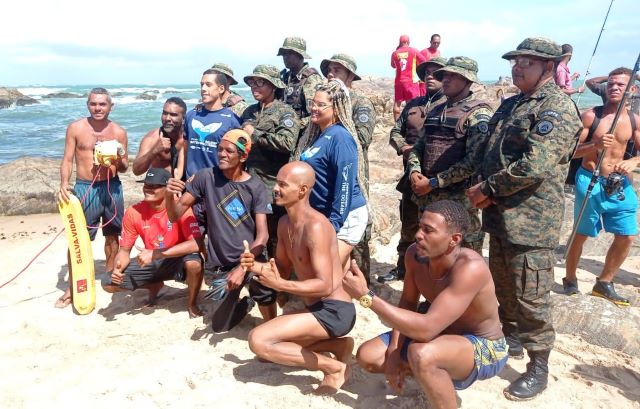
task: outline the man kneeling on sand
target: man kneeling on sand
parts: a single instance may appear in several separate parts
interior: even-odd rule
[[[167,213],[165,198],[166,186],[171,174],[165,168],[151,168],[143,181],[144,200],[128,208],[124,215],[123,228],[119,251],[116,256],[115,267],[111,275],[101,284],[106,292],[114,292],[144,288],[149,289],[149,304],[153,306],[158,293],[163,286],[163,281],[168,280],[184,281],[185,275],[188,288],[188,311],[191,319],[202,315],[196,301],[203,277],[203,268],[197,241],[201,236],[197,221],[190,210],[174,223],[170,222]],[[145,248],[136,247],[140,252],[136,258],[130,260],[130,253],[139,235],[142,239]]]
[[[287,215],[280,219],[278,226],[276,258],[267,263],[259,263],[251,253],[246,252],[241,255],[241,265],[256,274],[255,279],[265,286],[301,297],[307,307],[302,310],[282,315],[253,329],[249,335],[249,347],[259,358],[283,365],[302,367],[311,370],[321,370],[325,376],[316,393],[336,392],[344,383],[347,376],[347,364],[353,350],[353,338],[343,337],[350,332],[355,323],[355,309],[349,296],[342,287],[343,272],[340,261],[336,233],[328,219],[310,206],[309,197],[315,181],[315,173],[309,165],[303,162],[292,162],[282,167],[278,173],[273,191],[275,203],[286,208]],[[297,281],[288,280],[293,269],[296,273]]]
[[[400,392],[405,374],[412,374],[426,392],[431,408],[456,408],[456,397],[454,389],[466,389],[477,379],[486,379],[496,375],[502,370],[508,360],[508,348],[500,326],[494,284],[488,267],[482,257],[472,250],[460,247],[464,234],[470,223],[468,213],[461,204],[447,200],[430,203],[423,211],[413,245],[407,251],[405,259],[406,272],[403,291],[398,307],[392,306],[368,290],[365,279],[354,262],[343,280],[345,290],[365,308],[369,308],[394,329],[364,343],[359,349],[357,355],[358,364],[369,372],[384,373],[391,387]],[[424,296],[430,305],[425,313],[417,312],[419,296]]]

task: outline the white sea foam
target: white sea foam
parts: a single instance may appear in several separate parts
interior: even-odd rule
[[[38,87],[27,87],[23,88],[18,88],[18,91],[25,95],[33,97],[47,95],[51,93],[60,92],[65,90],[68,88],[58,88]]]

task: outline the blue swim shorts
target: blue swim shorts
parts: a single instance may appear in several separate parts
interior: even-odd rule
[[[471,342],[474,348],[474,355],[475,365],[469,376],[463,380],[452,380],[456,390],[462,390],[467,388],[473,384],[476,380],[482,380],[490,378],[500,373],[506,364],[508,359],[508,347],[504,337],[497,340],[489,340],[485,338],[468,334],[463,336]],[[402,359],[407,361],[407,353],[409,345],[414,341],[407,337],[402,346],[400,354]],[[388,346],[390,342],[392,331],[380,334],[379,338]]]
[[[74,188],[77,197],[80,201],[84,198],[82,205],[86,220],[91,241],[93,241],[97,233],[97,228],[101,223],[106,225],[101,229],[104,236],[115,235],[120,235],[122,227],[122,223],[124,212],[124,204],[122,184],[118,177],[114,177],[108,181],[97,181],[91,187],[91,181],[83,180],[76,180]]]
[[[598,177],[590,196],[577,229],[577,233],[591,237],[596,237],[603,227],[606,232],[618,235],[633,236],[638,234],[637,218],[638,198],[628,177],[624,177],[623,187],[624,199],[620,201],[618,193],[608,196],[604,188],[606,184],[606,177]],[[575,189],[574,222],[577,217],[585,197],[588,186],[593,174],[582,167],[576,172]]]

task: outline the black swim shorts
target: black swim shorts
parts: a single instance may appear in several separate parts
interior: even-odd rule
[[[314,316],[322,326],[327,331],[331,338],[336,338],[341,337],[349,333],[355,324],[356,316],[356,312],[355,307],[352,302],[348,302],[337,300],[327,299],[316,302],[307,308]]]

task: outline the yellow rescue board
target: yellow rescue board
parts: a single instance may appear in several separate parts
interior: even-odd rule
[[[70,259],[70,276],[72,293],[73,305],[76,311],[82,315],[88,314],[93,311],[95,304],[95,274],[91,243],[86,224],[86,220],[79,199],[74,195],[69,193],[70,199],[67,203],[59,202],[59,210],[62,217],[69,249]]]

